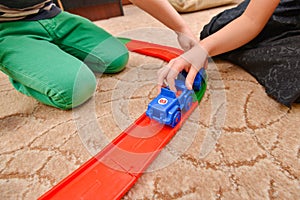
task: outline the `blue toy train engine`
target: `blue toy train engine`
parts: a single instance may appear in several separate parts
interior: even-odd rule
[[[168,126],[174,127],[180,122],[182,113],[188,111],[191,107],[193,102],[193,98],[194,92],[193,90],[188,90],[185,85],[185,78],[188,73],[182,72],[179,76],[175,81],[175,85],[178,92],[180,93],[176,96],[175,92],[171,91],[168,87],[162,88],[160,94],[149,103],[146,113],[147,116],[163,124],[170,125]],[[200,90],[202,85],[203,80],[205,80],[206,76],[204,69],[199,71],[195,79],[193,86],[194,90]]]

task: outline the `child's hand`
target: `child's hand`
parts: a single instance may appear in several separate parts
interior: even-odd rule
[[[178,42],[183,50],[186,51],[190,50],[193,47],[198,44],[197,38],[194,37],[191,32],[190,33],[188,29],[186,32],[186,33],[177,32],[177,38]]]
[[[188,74],[186,78],[186,87],[191,90],[193,85],[194,80],[196,75],[201,68],[204,67],[206,68],[208,61],[208,55],[205,49],[203,48],[198,44],[197,44],[180,56],[174,59],[173,59],[165,66],[158,71],[158,86],[159,88],[167,84],[172,91],[176,92],[175,82],[175,78],[176,80],[178,74],[184,69],[188,72]]]

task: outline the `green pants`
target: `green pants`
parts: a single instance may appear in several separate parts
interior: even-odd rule
[[[83,18],[66,12],[63,12],[51,19],[35,21],[21,21],[0,23],[0,70],[9,76],[12,84],[19,91],[38,100],[42,103],[62,109],[68,109],[80,105],[92,96],[96,87],[96,80],[92,71],[102,73],[115,73],[121,71],[128,61],[128,51],[124,45],[111,35],[88,20]]]

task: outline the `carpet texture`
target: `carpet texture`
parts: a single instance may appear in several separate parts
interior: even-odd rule
[[[266,95],[264,90],[253,77],[237,66],[221,60],[212,60],[207,70],[208,76],[208,87],[201,103],[187,122],[145,173],[122,199],[184,199],[188,200],[215,199],[300,199],[300,139],[299,135],[300,105],[293,105],[291,109],[281,105]],[[156,96],[156,71],[167,63],[157,59],[130,52],[130,60],[123,72],[113,75],[104,75],[96,74],[98,82],[97,89],[93,97],[86,103],[80,107],[71,111],[63,111],[43,105],[34,100],[15,91],[4,74],[0,73],[0,200],[36,199],[47,191],[102,149],[107,143],[113,139],[146,110],[148,103]],[[175,35],[159,22],[131,4],[124,6],[124,16],[94,22],[116,36],[128,37],[178,47]],[[182,15],[197,36],[204,25],[216,14],[233,5],[211,9]]]

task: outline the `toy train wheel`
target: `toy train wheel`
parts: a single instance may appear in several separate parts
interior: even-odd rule
[[[180,122],[181,118],[181,112],[180,111],[176,111],[176,112],[173,117],[172,127],[174,127]]]

